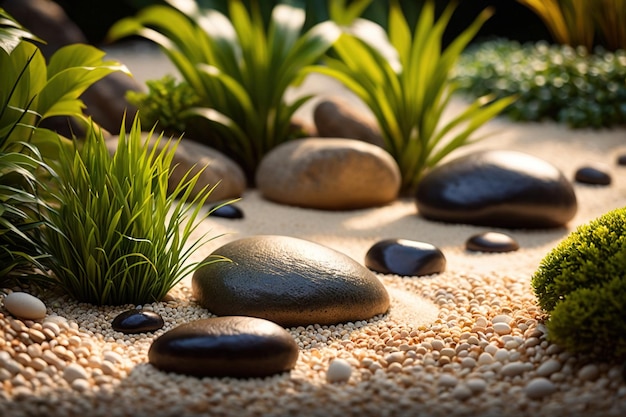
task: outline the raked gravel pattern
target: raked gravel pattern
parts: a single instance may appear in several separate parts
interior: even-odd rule
[[[97,307],[77,303],[66,297],[47,300],[50,314],[42,322],[20,321],[0,312],[0,416],[234,416],[347,416],[352,415],[405,416],[553,416],[559,412],[571,416],[622,416],[626,409],[626,386],[621,375],[621,364],[596,363],[574,356],[547,342],[540,310],[523,277],[443,274],[435,278],[419,279],[380,276],[386,286],[432,301],[439,312],[430,324],[413,324],[411,303],[396,302],[392,308],[402,310],[404,320],[392,319],[393,313],[360,322],[328,326],[310,326],[289,329],[302,351],[294,371],[263,379],[198,378],[160,372],[147,363],[147,351],[154,338],[179,324],[211,316],[193,302],[189,288],[181,284],[172,292],[172,300],[141,306],[162,315],[167,325],[153,334],[127,335],[111,330],[110,322],[125,307]],[[326,375],[330,362],[338,358],[352,367],[348,381]]]

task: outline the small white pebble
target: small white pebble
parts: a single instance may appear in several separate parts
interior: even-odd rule
[[[327,381],[331,383],[340,382],[346,382],[349,380],[352,373],[352,368],[349,362],[343,359],[336,358],[332,360],[329,364],[327,371]]]
[[[404,360],[404,353],[402,352],[395,352],[390,354],[385,357],[385,361],[389,364],[397,362],[402,363]]]
[[[517,362],[513,362],[505,364],[501,369],[500,372],[502,375],[511,377],[519,375],[523,373],[527,368],[526,363],[518,361]]]
[[[503,322],[493,323],[493,328],[496,333],[500,335],[506,335],[511,333],[511,328],[509,324]]]
[[[466,400],[472,396],[473,394],[472,390],[464,384],[459,384],[454,388],[452,392],[452,396],[456,399],[462,401]]]
[[[581,368],[578,372],[578,377],[585,381],[592,381],[597,379],[599,375],[600,372],[596,364],[588,364]]]
[[[73,380],[70,384],[73,389],[79,392],[86,392],[91,388],[88,380],[81,378],[76,378],[78,379]]]
[[[80,365],[76,363],[74,363],[67,366],[63,371],[63,378],[70,384],[77,379],[87,379],[88,375],[87,371]]]
[[[458,381],[458,380],[454,375],[445,373],[439,377],[438,383],[440,386],[449,387],[453,387],[457,385]]]
[[[495,324],[500,323],[504,323],[508,325],[512,320],[512,318],[510,316],[506,315],[497,315],[492,319],[492,323]]]
[[[4,307],[14,316],[19,318],[35,320],[43,319],[46,315],[46,306],[41,300],[27,293],[21,292],[13,292],[5,296],[4,301]]]
[[[484,353],[481,353],[478,359],[478,364],[481,365],[486,365],[490,364],[494,362],[494,359],[492,355],[486,352],[482,352]]]
[[[537,375],[541,376],[546,377],[560,370],[562,366],[561,362],[555,359],[549,359],[542,363],[537,369]]]
[[[556,385],[549,380],[543,377],[533,378],[530,382],[528,382],[525,388],[525,392],[528,398],[535,399],[539,399],[552,394],[552,393],[556,392],[557,388]]]
[[[480,378],[469,378],[466,382],[467,387],[472,391],[472,392],[477,393],[484,391],[487,387],[487,385],[486,381]]]

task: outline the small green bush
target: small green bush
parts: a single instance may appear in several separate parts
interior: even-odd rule
[[[531,283],[540,304],[550,315],[547,325],[549,339],[563,346],[573,352],[587,353],[598,357],[610,358],[626,356],[626,263],[626,208],[620,208],[610,212],[578,228],[549,253],[542,261],[537,271],[532,278]]]
[[[524,121],[554,120],[574,128],[598,128],[626,124],[626,52],[622,50],[614,53],[597,48],[593,54],[586,53],[584,48],[575,48],[542,43],[521,45],[515,41],[496,40],[483,43],[468,49],[462,56],[456,68],[454,78],[459,85],[459,91],[469,97],[479,97],[489,93],[503,98],[514,94],[519,98],[503,112],[513,120]]]
[[[148,93],[132,91],[128,91],[127,98],[130,103],[141,109],[140,115],[140,119],[143,126],[155,126],[158,122],[158,128],[176,132],[187,132],[188,122],[187,118],[180,116],[186,111],[201,104],[201,97],[191,88],[187,82],[183,81],[178,82],[172,75],[167,75],[159,80],[150,80],[146,82],[148,89]]]

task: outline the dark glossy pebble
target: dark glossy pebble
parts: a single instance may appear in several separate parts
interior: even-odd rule
[[[516,151],[492,150],[471,153],[437,166],[424,175],[417,188],[416,199],[419,215],[427,219],[452,223],[461,223],[492,227],[517,228],[537,228],[560,227],[573,218],[577,211],[577,202],[575,193],[571,183],[556,167],[536,157]]]
[[[375,243],[368,251],[365,256],[365,264],[370,270],[385,274],[395,274],[405,276],[418,276],[429,275],[444,272],[446,265],[446,259],[443,253],[436,247],[427,243],[403,239],[387,239]]]
[[[616,160],[616,163],[621,166],[626,166],[626,154],[621,154],[620,156],[619,154]]]
[[[364,320],[386,312],[389,307],[389,296],[384,286],[375,275],[361,264],[344,254],[313,242],[291,237],[270,235],[247,237],[228,243],[212,253],[228,259],[232,262],[213,262],[197,270],[192,277],[192,292],[200,305],[219,316],[248,316],[264,318],[286,327],[331,324]]]
[[[215,210],[211,212],[210,216],[214,217],[218,217],[232,219],[240,219],[244,218],[244,214],[242,210],[238,207],[232,204],[229,204],[221,206],[217,205],[211,207],[210,210]]]
[[[160,370],[201,377],[235,377],[239,378],[256,377],[263,377],[290,370],[295,366],[299,353],[298,347],[292,335],[282,327],[270,321],[253,317],[230,316],[197,320],[177,327],[163,334],[152,343],[148,353],[149,362]]]
[[[507,234],[496,232],[486,232],[471,236],[466,242],[466,248],[468,251],[485,252],[498,253],[515,251],[519,249],[519,245],[517,241]]]
[[[151,332],[161,329],[164,324],[164,322],[161,316],[155,312],[133,309],[121,313],[113,319],[112,326],[113,330],[127,334],[133,334]]]
[[[575,181],[581,183],[595,185],[607,185],[611,184],[611,176],[606,172],[598,168],[589,166],[585,166],[578,169],[575,173]]]

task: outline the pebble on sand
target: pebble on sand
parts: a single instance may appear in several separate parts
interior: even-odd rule
[[[23,319],[37,320],[45,318],[46,314],[46,306],[41,300],[27,293],[21,292],[12,292],[4,297],[4,307],[14,316]]]
[[[529,381],[525,388],[525,392],[528,398],[533,399],[540,399],[553,393],[557,391],[556,385],[548,379],[543,377],[539,377],[533,379]]]
[[[331,383],[340,382],[346,382],[349,380],[352,373],[352,368],[349,362],[343,359],[333,359],[329,364],[327,372],[327,381]]]

